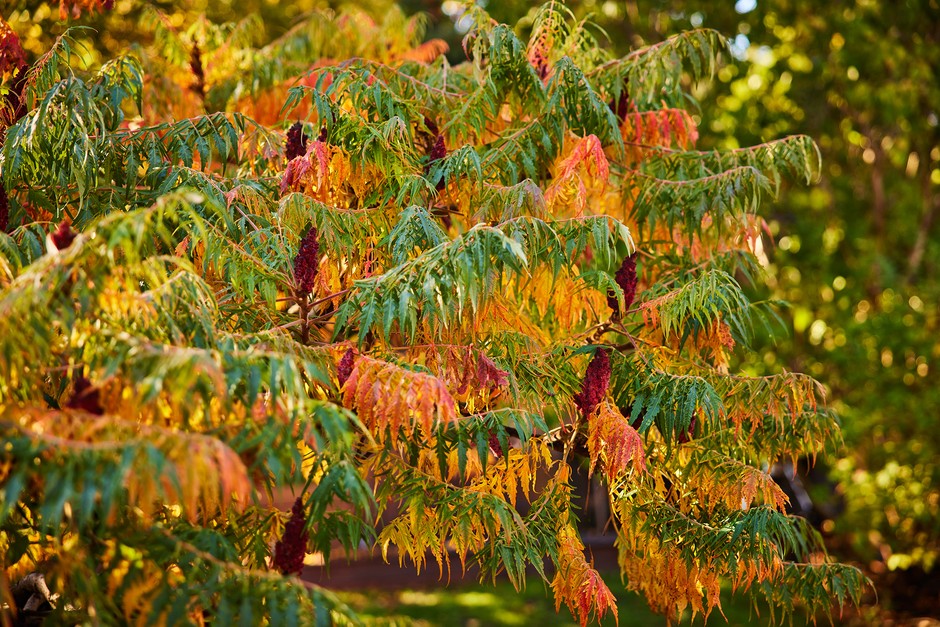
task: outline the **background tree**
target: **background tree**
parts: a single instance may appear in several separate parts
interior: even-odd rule
[[[294,580],[306,554],[373,543],[422,568],[430,556],[444,569],[450,549],[488,578],[504,572],[518,586],[531,564],[582,623],[616,610],[616,600],[583,555],[569,478],[581,462],[605,478],[627,584],[667,616],[718,608],[723,579],[788,614],[797,602],[822,613],[859,597],[865,580],[855,568],[827,561],[820,537],[803,519],[784,514],[785,497],[766,472],[777,458],[818,454],[839,435],[819,384],[806,375],[731,373],[732,355],[748,346],[773,309],[759,298],[761,268],[751,251],[762,224],[756,210],[786,177],[811,182],[818,170],[817,150],[805,135],[736,150],[700,151],[683,81],[709,79],[724,42],[715,31],[691,31],[615,59],[598,47],[592,32],[554,2],[535,14],[527,41],[474,6],[467,6],[469,63],[451,67],[441,40],[422,41],[422,22],[391,10],[378,22],[364,13],[314,13],[266,45],[256,44],[257,17],[219,25],[203,18],[185,26],[156,10],[141,15],[154,49],[122,55],[88,71],[76,67],[74,39],[68,31],[24,74],[16,67],[3,76],[10,99],[1,165],[11,234],[1,236],[0,407],[4,437],[0,515],[7,579],[40,569],[76,612],[115,621],[194,623],[214,621],[329,622],[351,616],[329,592]],[[275,511],[265,494],[292,484],[299,494],[290,513]]]

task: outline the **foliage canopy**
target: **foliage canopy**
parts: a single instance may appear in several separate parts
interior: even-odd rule
[[[840,558],[860,562],[876,581],[878,611],[896,614],[869,618],[872,622],[939,614],[940,596],[928,593],[940,583],[940,466],[936,462],[940,445],[934,417],[940,414],[940,388],[933,384],[940,347],[940,280],[940,220],[940,79],[940,13],[932,0],[917,0],[901,5],[860,1],[828,5],[802,0],[702,4],[651,0],[618,5],[617,11],[596,16],[620,52],[660,40],[698,24],[735,36],[731,58],[726,57],[713,83],[696,87],[704,130],[700,146],[727,149],[797,133],[810,134],[819,144],[824,162],[818,186],[791,189],[763,215],[780,245],[764,249],[773,274],[772,295],[792,304],[787,320],[793,337],[785,343],[756,340],[767,348],[746,359],[744,367],[756,373],[799,370],[820,378],[832,393],[833,403],[843,420],[844,447],[810,472],[814,518],[831,533],[831,546]],[[501,1],[498,19],[514,20],[530,11],[529,5]],[[580,15],[591,8],[588,1],[571,7]],[[830,479],[820,480],[827,466]]]
[[[757,211],[786,178],[813,181],[820,163],[812,140],[798,136],[739,150],[698,151],[696,125],[686,110],[688,81],[709,80],[726,42],[714,31],[694,30],[615,59],[598,47],[590,29],[554,2],[537,12],[528,40],[468,4],[467,63],[450,66],[441,41],[422,42],[422,22],[392,11],[379,22],[362,13],[314,13],[275,41],[257,46],[255,18],[220,26],[201,19],[183,32],[156,10],[144,16],[155,35],[153,49],[122,55],[89,72],[75,67],[72,30],[31,66],[5,68],[7,126],[0,165],[8,212],[0,240],[0,424],[5,442],[0,473],[0,526],[9,581],[40,567],[74,612],[112,622],[200,624],[205,620],[298,624],[357,620],[327,591],[295,580],[305,553],[355,552],[363,541],[422,569],[430,557],[445,574],[452,551],[487,578],[504,572],[517,587],[533,565],[582,624],[616,610],[616,600],[584,555],[570,476],[580,463],[604,478],[626,582],[666,616],[719,609],[722,580],[788,614],[798,602],[817,612],[857,600],[866,582],[857,569],[829,561],[817,532],[784,511],[786,498],[767,473],[777,459],[819,453],[840,437],[818,383],[796,372],[756,378],[731,372],[735,353],[774,320],[772,305],[753,295],[763,274],[752,249],[763,223]],[[295,485],[299,499],[290,515],[271,506],[274,489]]]

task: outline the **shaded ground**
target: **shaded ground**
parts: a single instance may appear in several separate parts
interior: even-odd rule
[[[361,558],[351,563],[341,559],[332,563],[328,573],[321,567],[307,566],[303,574],[304,580],[326,586],[339,593],[339,597],[371,625],[417,625],[449,627],[479,627],[491,625],[547,625],[562,627],[573,627],[578,624],[565,607],[556,613],[552,592],[533,571],[524,590],[517,591],[504,576],[495,583],[478,583],[477,572],[471,571],[462,576],[459,560],[452,556],[450,580],[440,579],[437,566],[432,559],[431,567],[418,574],[413,567],[398,567],[397,556],[389,556],[391,564],[385,564],[380,555],[372,556],[364,551]],[[618,599],[619,626],[659,627],[667,624],[665,617],[652,613],[642,597],[623,588],[616,570],[616,556],[614,547],[602,540],[588,543],[588,550]],[[758,617],[745,599],[732,598],[729,591],[724,606],[725,619],[717,611],[706,623],[701,616],[693,623],[688,616],[682,624],[747,626],[768,624],[766,610]],[[813,624],[804,616],[794,618],[793,625],[798,627]],[[611,615],[600,624],[608,627],[618,624]]]
[[[302,575],[303,580],[336,590],[358,590],[364,588],[375,588],[384,590],[476,584],[479,580],[479,570],[469,564],[465,573],[458,557],[451,553],[449,569],[445,563],[443,577],[434,558],[429,557],[425,568],[419,574],[410,560],[405,560],[404,566],[399,566],[398,551],[393,547],[389,547],[388,564],[383,559],[380,551],[361,550],[355,561],[348,561],[339,554],[332,559],[328,569],[322,566],[306,566]],[[599,570],[612,572],[617,570],[617,556],[610,537],[591,538],[586,536],[585,541],[589,556],[593,555],[595,567]],[[530,567],[530,576],[537,576],[535,569]]]
[[[408,559],[401,567],[396,547],[389,547],[388,562],[383,559],[379,550],[362,549],[350,560],[337,548],[328,568],[308,563],[302,574],[302,580],[333,590],[360,615],[376,624],[390,625],[407,624],[473,627],[484,625],[577,625],[565,608],[556,614],[551,591],[530,566],[527,589],[517,592],[504,576],[495,583],[479,583],[479,571],[470,565],[465,573],[457,555],[451,554],[442,574],[435,560],[430,556],[420,573]],[[595,528],[582,531],[588,554],[618,599],[621,626],[667,625],[665,618],[650,611],[642,597],[625,589],[620,580],[612,535],[604,535]],[[887,627],[940,627],[940,621],[922,609],[938,602],[940,587],[930,584],[909,599],[908,611],[901,616],[885,615],[873,593],[860,611],[850,610],[843,617],[835,616],[832,624],[856,627],[869,625]],[[693,622],[688,614],[681,624],[746,626],[772,624],[766,606],[755,614],[748,599],[732,596],[729,589],[722,593],[723,616],[716,611],[706,623],[701,616]],[[798,615],[791,623],[797,626],[814,624],[806,615]],[[278,499],[287,510],[294,497],[285,493]],[[817,624],[824,625],[831,621],[822,616]],[[612,619],[602,624],[616,624]]]
[[[419,573],[409,561],[399,567],[397,551],[390,547],[388,564],[382,558],[380,552],[361,551],[355,560],[349,561],[339,555],[334,557],[328,570],[321,566],[305,566],[303,580],[332,589],[362,617],[372,624],[387,625],[416,625],[451,627],[479,627],[489,625],[546,625],[568,627],[578,624],[564,607],[556,614],[551,591],[531,568],[526,589],[517,592],[505,577],[479,584],[478,571],[471,568],[464,574],[458,557],[451,555],[449,579],[446,564],[443,578],[435,561],[430,557],[429,566]],[[663,626],[667,624],[665,617],[652,613],[642,597],[625,589],[617,573],[616,552],[609,536],[595,537],[588,535],[584,540],[589,554],[618,599],[620,627]],[[722,613],[715,612],[706,622],[701,615],[693,622],[688,612],[680,625],[729,625],[733,627],[772,625],[767,606],[755,613],[748,599],[738,596],[725,589],[722,594]],[[940,627],[940,620],[924,615],[890,616],[880,612],[873,595],[863,608],[832,617],[832,624],[848,627]],[[791,624],[800,627],[814,624],[806,614],[798,614]],[[928,587],[922,590],[925,598],[937,594],[936,590]],[[823,616],[816,624],[826,625],[831,622]],[[616,625],[611,617],[601,625]]]

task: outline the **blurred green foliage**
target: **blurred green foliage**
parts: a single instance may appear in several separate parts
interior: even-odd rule
[[[777,296],[793,304],[788,315],[793,341],[768,345],[762,360],[748,365],[753,372],[806,371],[827,384],[844,424],[845,447],[840,457],[825,460],[839,484],[838,495],[821,495],[845,509],[822,527],[831,534],[837,554],[858,559],[879,582],[879,600],[885,608],[917,614],[940,613],[940,594],[930,594],[940,576],[940,428],[940,388],[937,384],[940,355],[940,232],[940,76],[940,7],[937,0],[818,2],[814,0],[744,0],[710,3],[681,0],[630,2],[586,0],[567,3],[607,32],[610,45],[624,51],[697,26],[715,28],[732,38],[731,54],[712,87],[696,91],[704,134],[722,147],[748,145],[802,132],[815,138],[823,152],[822,182],[813,188],[790,190],[769,214],[765,249]],[[160,0],[153,3],[184,24],[201,12],[217,23],[258,12],[270,38],[282,33],[304,11],[343,3],[308,0],[287,3],[270,0]],[[89,60],[141,41],[136,19],[145,4],[134,0],[117,0],[113,11],[90,20],[98,34],[87,40]],[[17,0],[4,12],[31,55],[40,55],[66,25],[57,23],[57,4]],[[405,10],[429,13],[429,35],[449,39],[452,58],[460,59],[460,3],[431,0],[404,0]],[[497,20],[512,22],[532,11],[535,4],[520,0],[490,0],[486,8]],[[380,0],[356,2],[378,11],[391,3]]]
[[[270,41],[281,35],[300,19],[314,10],[333,9],[338,12],[345,7],[354,7],[366,10],[375,15],[380,15],[395,3],[389,0],[293,0],[286,2],[273,0],[115,0],[112,10],[103,12],[86,12],[78,19],[60,21],[58,2],[27,0],[4,0],[2,15],[19,35],[24,49],[36,57],[46,52],[54,40],[71,25],[78,24],[94,29],[77,40],[84,45],[85,62],[93,67],[105,59],[110,59],[131,46],[150,44],[154,30],[141,25],[141,16],[151,8],[166,14],[173,28],[184,29],[204,16],[211,23],[237,22],[248,16],[256,16],[264,31],[257,33],[257,42]]]

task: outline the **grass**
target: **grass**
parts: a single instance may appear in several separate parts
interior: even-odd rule
[[[340,593],[340,597],[372,625],[408,625],[453,627],[516,626],[573,627],[579,624],[564,606],[556,614],[551,591],[540,579],[532,578],[524,590],[517,592],[508,581],[498,581],[496,585],[464,584],[425,589],[385,590],[368,589]],[[757,616],[747,598],[731,597],[730,590],[722,593],[722,606],[727,622],[717,610],[706,621],[699,615],[693,623],[689,612],[678,625],[706,625],[741,627],[771,624],[765,605]],[[618,599],[619,625],[626,627],[660,627],[667,624],[665,617],[651,612],[643,598],[620,585],[618,574],[604,573],[605,579]],[[796,615],[791,625],[798,626],[813,624],[805,615]],[[600,624],[613,627],[617,623],[609,616]],[[829,622],[824,619],[819,624],[824,625]]]

